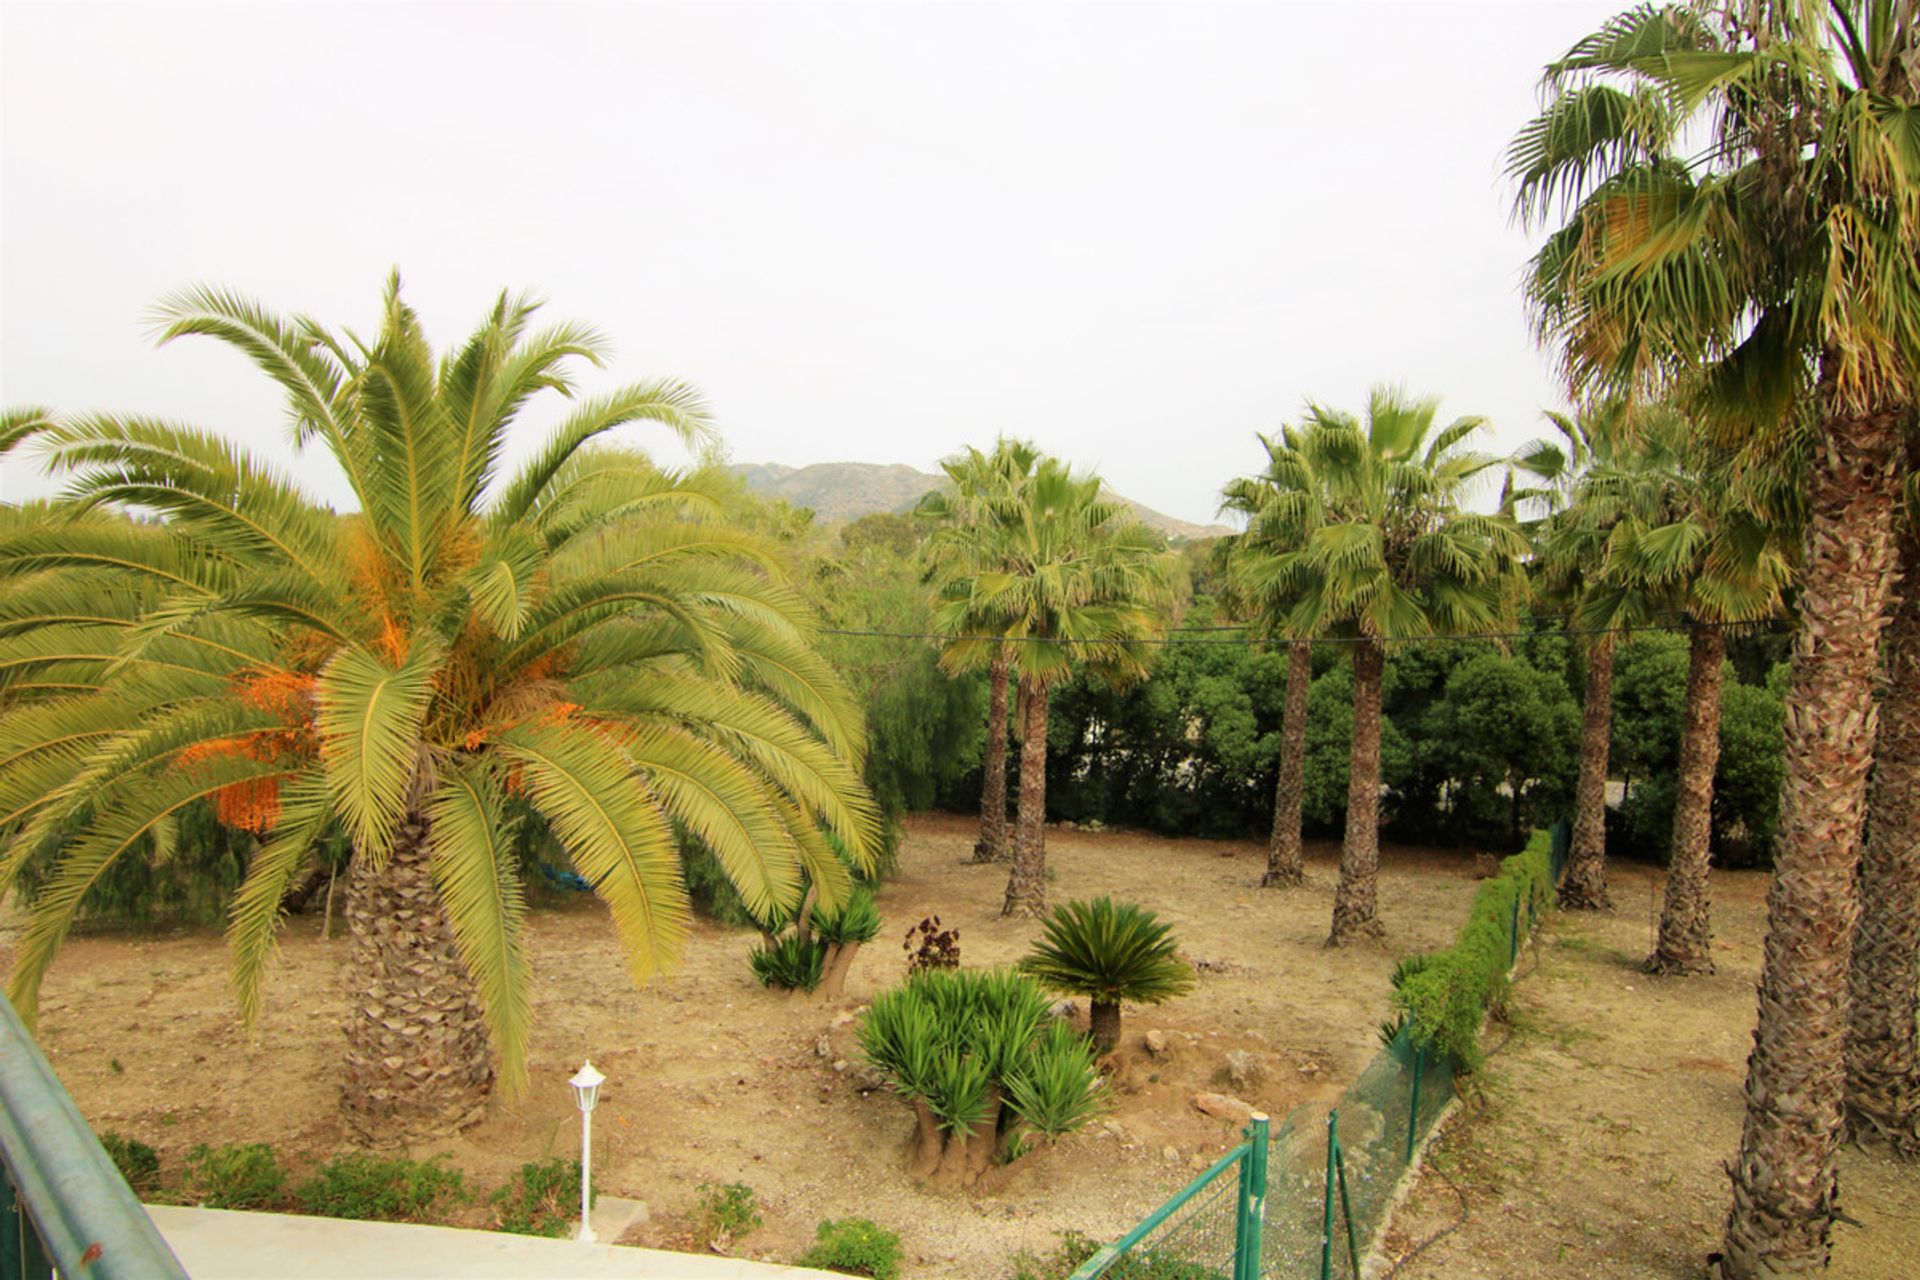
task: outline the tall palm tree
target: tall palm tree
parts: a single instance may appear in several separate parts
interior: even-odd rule
[[[1382,933],[1377,911],[1381,693],[1386,645],[1397,639],[1485,629],[1503,617],[1518,585],[1526,541],[1509,514],[1476,514],[1464,505],[1476,480],[1498,460],[1462,448],[1483,421],[1466,417],[1436,430],[1437,400],[1414,400],[1397,391],[1379,387],[1371,396],[1365,422],[1324,406],[1310,404],[1306,422],[1288,437],[1315,479],[1316,497],[1298,499],[1300,509],[1317,508],[1296,549],[1276,554],[1262,573],[1268,591],[1295,602],[1287,627],[1293,635],[1328,634],[1347,641],[1354,667],[1354,715],[1348,809],[1329,946]]]
[[[1557,899],[1564,909],[1610,910],[1605,861],[1606,792],[1611,732],[1614,658],[1622,633],[1649,620],[1649,601],[1629,584],[1602,576],[1614,515],[1595,502],[1586,481],[1596,466],[1620,464],[1632,459],[1627,406],[1615,401],[1592,405],[1578,415],[1546,413],[1561,441],[1537,440],[1516,453],[1511,467],[1529,479],[1528,487],[1510,490],[1507,505],[1517,509],[1535,501],[1547,509],[1533,528],[1538,591],[1543,599],[1567,609],[1586,661],[1580,758],[1571,844]]]
[[[1594,520],[1610,526],[1596,590],[1576,607],[1575,618],[1585,627],[1618,617],[1617,599],[1648,601],[1648,609],[1683,613],[1689,626],[1689,662],[1667,885],[1658,939],[1647,968],[1668,975],[1712,973],[1709,879],[1713,782],[1718,761],[1721,699],[1727,628],[1764,620],[1777,612],[1791,573],[1779,526],[1762,518],[1732,470],[1736,459],[1713,447],[1682,415],[1656,407],[1637,413],[1634,449],[1589,474],[1584,487]]]
[[[971,446],[940,463],[951,487],[925,495],[915,510],[920,517],[940,525],[963,525],[988,520],[994,503],[1016,500],[1021,487],[1029,481],[1040,454],[1030,442],[1000,438],[990,454]],[[989,717],[983,768],[980,832],[973,860],[977,863],[1005,861],[1009,855],[1006,784],[1009,689],[1014,649],[1003,643],[986,657],[989,674]],[[941,562],[931,557],[946,556],[962,549],[944,540],[929,542],[929,578],[964,576],[998,564],[1002,551],[980,541],[961,544],[967,552],[988,558],[982,564]]]
[[[1872,685],[1893,565],[1893,533],[1920,321],[1920,136],[1913,127],[1920,28],[1912,6],[1887,0],[1696,2],[1622,13],[1546,69],[1547,109],[1517,137],[1512,154],[1522,216],[1536,222],[1564,216],[1537,258],[1529,287],[1541,336],[1557,343],[1576,389],[1698,381],[1698,409],[1735,428],[1769,430],[1809,399],[1819,422],[1808,471],[1799,635],[1791,668],[1781,823],[1746,1113],[1721,1264],[1731,1280],[1823,1268],[1829,1255],[1844,1080],[1842,1057],[1859,841],[1875,719]]]
[[[23,932],[9,996],[31,1018],[47,968],[89,890],[118,859],[168,841],[181,808],[210,797],[222,821],[264,838],[231,908],[233,980],[244,1017],[257,1015],[284,890],[316,838],[337,828],[351,835],[344,1118],[361,1139],[388,1143],[436,1136],[477,1117],[498,1074],[510,1093],[524,1082],[532,981],[513,840],[517,797],[543,817],[609,910],[636,982],[676,962],[689,918],[674,829],[708,845],[758,915],[791,910],[809,881],[823,903],[844,898],[849,878],[825,837],[831,830],[862,864],[872,860],[878,817],[859,780],[861,717],[809,642],[809,616],[757,541],[717,522],[714,497],[630,453],[593,445],[621,424],[650,420],[693,442],[708,434],[706,410],[688,385],[652,380],[581,399],[524,464],[507,472],[501,456],[523,405],[545,388],[572,393],[571,361],[600,359],[601,339],[577,324],[534,330],[532,301],[504,296],[464,344],[438,361],[393,278],[374,339],[362,342],[215,290],[186,291],[160,307],[162,338],[208,334],[241,350],[286,392],[294,443],[318,446],[344,474],[359,511],[338,516],[241,448],[206,431],[136,416],[21,417],[3,443],[36,442],[69,487],[61,503],[8,511],[0,535],[0,831],[9,832],[0,890],[38,855],[56,859]]]
[[[1168,592],[1168,561],[1159,537],[1131,517],[1122,504],[1101,498],[1098,477],[1077,477],[1057,459],[1046,458],[1018,490],[995,497],[984,519],[943,528],[933,535],[935,562],[982,567],[946,578],[936,616],[937,628],[958,638],[949,643],[941,661],[952,670],[967,669],[998,648],[1011,647],[1022,715],[1020,780],[1012,865],[1002,915],[1041,915],[1046,911],[1044,838],[1047,734],[1051,692],[1084,663],[1115,681],[1134,677],[1146,671],[1147,645]]]
[[[1250,614],[1260,635],[1286,643],[1288,674],[1267,865],[1260,883],[1264,887],[1295,887],[1304,883],[1303,812],[1307,707],[1312,674],[1312,636],[1289,633],[1290,620],[1300,602],[1289,593],[1300,586],[1287,574],[1285,556],[1298,548],[1323,520],[1322,489],[1312,472],[1310,459],[1297,447],[1293,433],[1284,427],[1279,437],[1258,436],[1269,460],[1261,474],[1236,479],[1224,487],[1221,510],[1241,513],[1248,519],[1246,530],[1227,541],[1227,584],[1237,612]]]
[[[1854,933],[1847,1040],[1847,1116],[1849,1129],[1857,1139],[1882,1141],[1907,1158],[1920,1156],[1920,838],[1920,667],[1920,521],[1910,498],[1903,515],[1900,554],[1902,577],[1894,615],[1882,640],[1887,679],[1881,704],[1872,785],[1860,871],[1861,914]]]

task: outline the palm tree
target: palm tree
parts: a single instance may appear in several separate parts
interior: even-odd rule
[[[1261,574],[1267,592],[1296,602],[1287,622],[1292,635],[1331,634],[1348,642],[1354,666],[1354,715],[1348,810],[1329,946],[1382,933],[1377,911],[1381,693],[1386,645],[1396,639],[1483,629],[1501,619],[1517,585],[1526,541],[1509,515],[1471,513],[1463,504],[1475,481],[1497,460],[1462,448],[1483,422],[1466,417],[1436,431],[1437,403],[1380,387],[1371,395],[1366,422],[1321,405],[1310,405],[1306,423],[1288,438],[1320,492],[1295,504],[1313,513],[1295,550],[1274,555]]]
[[[1538,255],[1529,289],[1540,334],[1558,344],[1576,390],[1698,382],[1697,405],[1722,430],[1768,431],[1810,401],[1819,420],[1806,476],[1808,517],[1798,604],[1803,628],[1791,668],[1781,826],[1746,1110],[1721,1267],[1731,1279],[1817,1270],[1828,1260],[1845,1073],[1842,1060],[1859,838],[1871,758],[1877,642],[1892,578],[1894,525],[1920,329],[1920,155],[1913,130],[1920,28],[1911,6],[1884,0],[1768,0],[1741,4],[1699,3],[1634,9],[1614,19],[1546,70],[1547,109],[1517,137],[1511,156],[1524,219],[1566,218]]]
[[[8,994],[30,1018],[49,964],[90,888],[117,859],[166,842],[181,808],[210,797],[222,821],[264,837],[231,909],[233,980],[245,1019],[257,1015],[284,889],[317,837],[340,828],[351,836],[344,1116],[358,1137],[389,1144],[438,1135],[478,1117],[498,1073],[509,1094],[524,1082],[532,981],[512,835],[522,806],[539,813],[608,908],[636,982],[675,963],[688,925],[675,828],[712,849],[756,915],[790,912],[808,882],[823,905],[844,900],[850,879],[826,838],[834,833],[864,866],[873,858],[878,814],[860,784],[861,724],[856,706],[810,646],[809,616],[755,540],[717,522],[714,496],[630,452],[593,446],[616,426],[650,420],[693,442],[708,434],[706,410],[686,384],[651,380],[578,400],[541,449],[509,474],[501,454],[522,406],[543,388],[572,393],[571,360],[600,358],[601,339],[577,324],[533,330],[534,303],[505,296],[459,349],[437,361],[393,278],[374,340],[340,339],[306,317],[282,318],[224,291],[189,290],[160,307],[162,339],[207,334],[240,349],[286,392],[295,444],[318,444],[344,474],[360,510],[338,516],[240,448],[208,432],[138,416],[41,417],[8,433],[8,448],[32,439],[71,481],[62,503],[10,511],[0,529],[0,830],[10,831],[0,891],[30,859],[53,852],[53,875],[32,906]]]
[[[1593,520],[1610,527],[1596,587],[1575,609],[1576,622],[1590,628],[1620,617],[1618,600],[1638,601],[1649,612],[1667,608],[1684,614],[1689,627],[1689,662],[1667,885],[1658,942],[1646,965],[1652,972],[1675,975],[1713,972],[1708,893],[1713,783],[1718,760],[1720,715],[1727,628],[1762,620],[1776,613],[1791,573],[1777,526],[1763,519],[1732,472],[1734,459],[1711,446],[1684,416],[1654,406],[1635,415],[1634,448],[1591,472],[1583,486]]]
[[[1546,512],[1534,529],[1539,595],[1594,625],[1573,625],[1586,659],[1580,760],[1571,845],[1557,900],[1564,909],[1611,910],[1605,865],[1606,783],[1608,779],[1615,649],[1622,632],[1647,620],[1651,611],[1642,593],[1601,576],[1613,518],[1598,510],[1584,481],[1596,465],[1621,464],[1634,456],[1625,444],[1627,414],[1622,403],[1596,404],[1578,415],[1547,412],[1562,441],[1538,440],[1520,450],[1510,464],[1536,484],[1510,492],[1503,506],[1514,510],[1530,501],[1545,504]]]
[[[1073,901],[1055,909],[1045,922],[1044,933],[1017,967],[1051,991],[1088,997],[1090,1035],[1098,1052],[1111,1052],[1119,1040],[1122,1002],[1158,1004],[1191,991],[1195,980],[1191,966],[1178,956],[1170,925],[1160,921],[1154,912],[1131,902],[1117,903],[1104,896],[1088,901]]]
[[[1288,634],[1289,621],[1300,602],[1290,596],[1285,557],[1303,544],[1310,531],[1323,522],[1320,485],[1312,474],[1310,459],[1300,451],[1290,430],[1284,428],[1278,438],[1258,436],[1269,460],[1261,474],[1234,480],[1224,487],[1221,511],[1237,511],[1248,518],[1247,529],[1227,542],[1227,583],[1237,611],[1250,612],[1259,634],[1285,640],[1288,656],[1288,675],[1267,866],[1260,883],[1262,887],[1296,887],[1304,883],[1303,813],[1307,706],[1312,674],[1312,637]]]
[[[996,649],[1011,646],[1022,714],[1020,781],[1012,866],[1002,915],[1042,915],[1045,910],[1045,762],[1051,691],[1085,663],[1115,681],[1144,673],[1148,640],[1156,624],[1156,608],[1167,598],[1168,564],[1159,537],[1130,517],[1121,504],[1101,498],[1098,477],[1077,477],[1058,459],[1042,459],[1026,484],[992,499],[982,519],[937,530],[929,553],[935,563],[968,566],[945,579],[935,626],[953,637],[941,660],[951,670],[966,670]]]
[[[1861,914],[1854,935],[1850,983],[1846,1100],[1848,1127],[1856,1140],[1881,1140],[1906,1157],[1920,1156],[1920,842],[1913,837],[1920,831],[1920,525],[1911,499],[1903,515],[1900,554],[1902,580],[1896,609],[1882,641],[1888,682],[1881,702],[1872,787],[1860,871]]]
[[[1029,480],[1040,453],[1031,443],[1002,437],[990,455],[972,446],[940,463],[951,488],[928,493],[917,506],[916,515],[940,525],[961,525],[985,520],[994,501],[1016,500],[1020,488]],[[1007,834],[1006,771],[1009,693],[1013,647],[1002,644],[986,657],[989,673],[989,717],[983,771],[980,832],[973,860],[977,863],[1005,861],[1009,854]],[[928,577],[964,576],[999,563],[990,545],[965,543],[969,550],[988,557],[984,564],[928,562]],[[929,543],[929,551],[957,550],[947,543]]]

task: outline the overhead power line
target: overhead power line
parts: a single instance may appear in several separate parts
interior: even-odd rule
[[[822,628],[821,634],[863,638],[884,638],[949,643],[968,641],[988,643],[1078,645],[1213,646],[1282,645],[1293,643],[1289,638],[1248,634],[1246,627],[1212,626],[1172,629],[1168,634],[1088,640],[1038,636],[1016,637],[988,634],[963,634],[839,628]],[[1324,636],[1305,640],[1311,645],[1351,645],[1366,640],[1388,645],[1469,640],[1525,639],[1530,637],[1621,634],[1640,632],[1681,632],[1698,625],[1748,633],[1775,632],[1785,629],[1787,620],[1775,619],[1759,623],[1722,624],[1700,623],[1680,619],[1631,627],[1582,628],[1563,626],[1553,630],[1514,630],[1404,636]],[[1236,636],[1198,636],[1193,632],[1242,632]],[[1533,615],[1544,620],[1551,615]]]

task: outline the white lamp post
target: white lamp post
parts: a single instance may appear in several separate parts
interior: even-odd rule
[[[599,1088],[605,1079],[604,1075],[595,1069],[589,1060],[570,1080],[582,1118],[581,1177],[581,1223],[577,1240],[592,1243],[597,1239],[590,1226],[591,1195],[590,1190],[591,1168],[591,1115],[596,1105]]]

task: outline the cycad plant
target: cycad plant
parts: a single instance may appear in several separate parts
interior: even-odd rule
[[[0,888],[44,848],[58,851],[18,947],[10,997],[31,1018],[45,972],[88,890],[115,861],[166,840],[182,807],[210,796],[222,820],[263,838],[231,909],[232,977],[244,1018],[257,1014],[284,891],[314,841],[337,826],[351,837],[345,1114],[363,1140],[392,1142],[436,1135],[477,1117],[495,1079],[489,1032],[508,1088],[524,1080],[532,982],[513,845],[514,796],[539,813],[608,908],[636,982],[676,962],[689,920],[674,830],[708,845],[758,917],[791,910],[809,880],[824,907],[844,901],[851,881],[826,840],[835,832],[860,867],[871,863],[878,818],[859,781],[860,712],[811,646],[809,615],[757,541],[721,522],[713,495],[631,452],[593,447],[619,425],[651,420],[694,442],[708,434],[707,413],[691,387],[657,380],[581,398],[520,467],[502,467],[509,431],[537,392],[573,393],[572,361],[601,359],[602,340],[578,324],[535,330],[533,302],[505,296],[459,348],[437,360],[394,278],[387,287],[377,333],[364,340],[209,289],[179,294],[159,310],[163,338],[210,334],[244,353],[285,392],[294,444],[318,448],[344,475],[358,510],[337,515],[241,448],[202,430],[143,417],[12,415],[5,446],[32,441],[69,485],[62,501],[0,516],[0,829],[9,832]]]
[[[1720,1266],[1730,1280],[1824,1268],[1837,1204],[1834,1160],[1842,1125],[1847,978],[1863,810],[1872,751],[1877,645],[1892,582],[1894,537],[1920,345],[1920,82],[1920,28],[1913,5],[1892,0],[1698,0],[1632,9],[1609,21],[1545,70],[1546,109],[1517,137],[1511,155],[1523,218],[1558,224],[1535,261],[1529,292],[1539,333],[1558,347],[1576,394],[1684,383],[1718,432],[1773,432],[1808,407],[1818,422],[1805,474],[1807,522],[1798,605],[1802,630],[1790,673],[1780,828],[1745,1118]]]
[[[1193,970],[1178,954],[1171,926],[1159,920],[1155,913],[1134,903],[1117,903],[1105,896],[1088,901],[1073,901],[1056,908],[1045,921],[1044,933],[1018,967],[1048,989],[1089,999],[1091,1036],[1099,1052],[1110,1052],[1119,1040],[1122,1003],[1157,1004],[1190,992],[1194,982]]]

